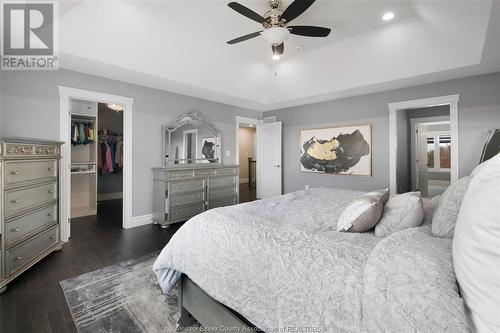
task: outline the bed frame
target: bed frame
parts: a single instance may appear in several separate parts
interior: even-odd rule
[[[212,298],[190,279],[183,274],[178,286],[179,290],[178,302],[181,316],[177,324],[177,330],[181,331],[185,328],[191,326],[197,322],[206,328],[210,328],[210,332],[219,332],[218,328],[222,332],[226,332],[230,331],[235,332],[262,332],[240,315]]]

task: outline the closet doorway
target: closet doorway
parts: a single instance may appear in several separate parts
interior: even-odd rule
[[[71,219],[74,219],[91,216],[103,217],[106,222],[122,224],[123,172],[124,165],[123,154],[124,149],[123,140],[123,105],[114,103],[102,103],[71,98]]]
[[[110,220],[116,219],[118,214],[121,223],[121,215],[123,204],[123,169],[124,165],[123,156],[123,106],[119,104],[114,104],[98,103],[98,164],[97,187],[97,215],[100,217],[105,217]]]
[[[59,190],[60,204],[61,238],[67,242],[71,234],[71,220],[86,216],[88,218],[99,218],[100,214],[113,211],[118,223],[125,228],[145,224],[143,219],[133,219],[132,214],[132,112],[133,102],[132,98],[60,86],[59,90],[60,98],[60,140],[66,143],[61,147],[62,157],[60,164],[60,186]],[[113,209],[105,209],[107,205],[114,205]]]

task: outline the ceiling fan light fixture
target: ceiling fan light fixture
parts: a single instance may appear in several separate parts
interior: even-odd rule
[[[286,39],[288,39],[290,35],[290,31],[286,28],[282,27],[270,27],[272,28],[265,29],[262,33],[263,38],[272,45],[275,44],[279,44],[283,43]]]
[[[280,55],[278,54],[273,54],[272,59],[276,61],[279,60],[280,60]]]
[[[395,16],[396,15],[392,12],[386,12],[382,17],[382,18],[384,21],[388,21],[392,20]]]

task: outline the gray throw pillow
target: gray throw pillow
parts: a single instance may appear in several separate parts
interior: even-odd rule
[[[370,230],[376,225],[382,216],[383,208],[389,197],[389,192],[387,188],[383,190],[375,191],[367,193],[354,201],[347,207],[339,218],[338,223],[338,231],[363,232]]]
[[[386,237],[396,232],[421,225],[423,221],[423,206],[420,192],[409,192],[407,193],[397,195],[389,199],[384,209],[383,215],[379,222],[375,228],[375,235],[379,237]]]
[[[469,184],[472,177],[468,176],[460,179],[449,186],[443,194],[433,217],[431,229],[432,234],[439,237],[448,238],[453,238],[454,231],[456,222],[462,201]]]
[[[423,204],[424,220],[422,224],[424,225],[428,225],[430,226],[432,222],[434,214],[439,204],[441,197],[441,195],[437,195],[432,198],[427,200],[423,199]]]

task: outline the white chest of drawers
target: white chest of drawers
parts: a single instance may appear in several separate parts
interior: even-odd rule
[[[53,251],[61,248],[60,229],[58,214],[58,192],[59,178],[58,161],[60,157],[60,147],[61,143],[20,139],[0,139],[0,293],[5,291],[7,284],[34,264]]]
[[[223,165],[221,166],[208,166],[169,168],[153,168],[153,179],[154,183],[153,190],[153,222],[159,224],[163,227],[167,227],[171,224],[188,220],[189,218],[212,208],[239,204],[239,170],[238,166],[232,165]]]

